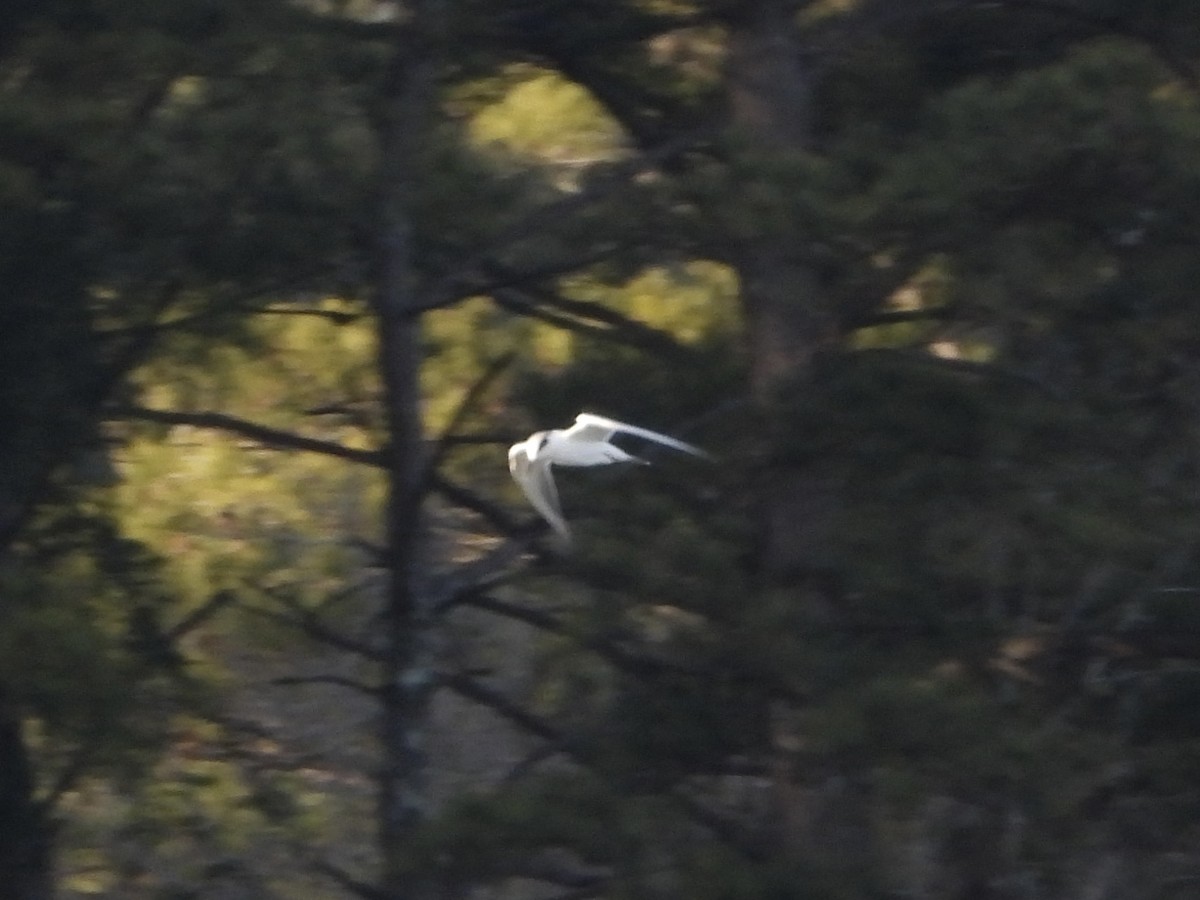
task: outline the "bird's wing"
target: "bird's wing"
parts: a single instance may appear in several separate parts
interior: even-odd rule
[[[530,460],[527,449],[523,447],[514,452],[511,469],[514,479],[520,487],[532,506],[540,513],[564,541],[570,541],[570,532],[562,512],[558,494],[549,463],[541,460]]]
[[[581,413],[577,417],[573,426],[564,433],[569,438],[606,441],[616,432],[621,432],[659,443],[663,445],[707,459],[712,459],[711,455],[697,447],[680,440],[648,429],[589,413]]]

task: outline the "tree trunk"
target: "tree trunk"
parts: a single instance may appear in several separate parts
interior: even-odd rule
[[[815,354],[835,336],[834,320],[821,294],[819,281],[797,248],[796,229],[786,222],[786,198],[782,198],[780,214],[762,219],[784,224],[758,226],[753,236],[733,248],[733,260],[739,274],[751,364],[751,385],[765,422],[773,423],[767,438],[776,444],[789,429],[780,427],[788,415],[788,398],[808,388]],[[813,77],[804,60],[789,2],[764,0],[733,23],[727,68],[728,102],[733,130],[765,166],[806,150],[810,142]],[[836,487],[818,466],[799,467],[782,463],[772,468],[760,500],[760,574],[770,583],[823,575],[829,563],[829,524],[836,507]],[[767,186],[767,195],[779,187]]]
[[[764,0],[732,24],[726,74],[731,131],[744,153],[762,166],[763,185],[738,185],[750,197],[775,198],[773,208],[749,210],[749,236],[734,245],[732,259],[738,271],[750,365],[751,387],[771,457],[756,499],[759,537],[754,572],[764,586],[788,586],[790,601],[816,620],[836,613],[831,589],[833,525],[841,493],[833,468],[816,459],[797,463],[786,442],[809,423],[795,422],[798,398],[814,389],[814,358],[836,335],[835,322],[816,276],[802,253],[803,232],[789,219],[789,199],[774,174],[810,145],[813,77],[804,60],[789,2]],[[771,843],[780,856],[828,871],[852,871],[863,866],[866,854],[864,799],[834,776],[809,781],[796,773],[796,748],[803,745],[802,726],[790,708],[773,717],[774,780]]]
[[[429,653],[430,623],[417,588],[423,450],[419,378],[421,361],[418,280],[414,257],[413,195],[418,181],[418,168],[432,104],[435,80],[431,48],[437,31],[432,24],[436,2],[412,3],[410,25],[402,35],[387,90],[382,152],[377,286],[374,297],[388,442],[384,450],[389,488],[385,512],[388,577],[381,683],[380,751],[382,756],[377,788],[378,837],[381,857],[380,892],[390,900],[416,900],[430,895],[431,888],[419,867],[407,858],[406,846],[426,815],[426,764],[425,743],[429,702],[435,675]]]
[[[44,817],[33,796],[34,787],[31,763],[23,739],[19,717],[9,708],[0,692],[0,885],[4,886],[0,894],[7,900],[49,900],[54,895],[50,859],[50,832]]]

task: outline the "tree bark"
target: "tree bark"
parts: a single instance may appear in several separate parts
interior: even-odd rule
[[[416,900],[430,895],[431,887],[420,866],[408,859],[406,847],[427,814],[425,731],[435,674],[429,652],[431,611],[424,608],[417,584],[424,435],[420,418],[420,290],[414,256],[414,195],[435,87],[433,50],[438,32],[439,3],[427,0],[410,4],[409,26],[401,33],[385,99],[377,257],[377,281],[373,304],[377,320],[380,370],[383,382],[388,444],[382,451],[389,484],[385,510],[386,558],[389,574],[384,616],[385,647],[382,658],[380,733],[381,764],[377,784],[377,826],[381,860],[380,893],[391,900]]]
[[[731,254],[739,275],[751,369],[751,387],[768,430],[767,439],[775,446],[787,431],[788,398],[806,389],[811,380],[814,356],[836,336],[835,320],[821,295],[820,282],[797,248],[796,229],[789,224],[784,204],[779,215],[762,217],[770,224],[757,225],[752,237],[736,243]],[[764,0],[732,23],[726,76],[731,131],[765,167],[805,151],[811,143],[811,106],[815,75],[805,61],[790,7],[786,0]],[[758,565],[761,576],[773,583],[825,572],[829,558],[829,524],[836,507],[836,487],[819,467],[779,464],[772,468],[759,501],[760,537]]]
[[[0,883],[3,887],[2,896],[9,900],[49,900],[53,895],[49,827],[35,799],[32,766],[22,735],[20,719],[0,691]]]

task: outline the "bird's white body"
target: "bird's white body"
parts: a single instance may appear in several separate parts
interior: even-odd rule
[[[510,472],[533,506],[550,524],[563,541],[570,541],[570,532],[562,512],[551,466],[585,467],[625,462],[646,463],[610,442],[616,434],[627,434],[701,457],[710,458],[704,451],[685,442],[647,429],[588,413],[580,413],[570,428],[536,432],[527,439],[512,446],[509,451]]]

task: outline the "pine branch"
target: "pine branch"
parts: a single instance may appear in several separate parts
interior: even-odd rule
[[[557,744],[567,745],[560,731],[548,721],[526,710],[500,692],[465,674],[453,673],[442,676],[441,684],[453,692],[491,710],[529,734]]]
[[[316,873],[327,877],[339,885],[344,890],[366,900],[389,900],[388,894],[364,882],[357,880],[342,868],[326,860],[310,860],[308,864],[309,868]],[[306,848],[303,854],[305,858],[311,858],[311,848]]]
[[[176,280],[168,280],[156,290],[144,323],[130,330],[83,394],[79,406],[84,412],[84,420],[51,452],[46,454],[28,481],[29,487],[16,501],[0,507],[0,558],[6,553],[18,535],[31,520],[51,482],[54,473],[97,417],[99,408],[113,395],[120,384],[152,351],[157,334],[156,323],[178,296],[181,286]]]
[[[439,615],[451,609],[465,599],[495,587],[513,578],[520,570],[513,567],[515,563],[528,555],[528,547],[525,541],[505,540],[502,544],[475,560],[457,566],[441,579],[434,590],[431,605],[434,613]]]
[[[107,419],[143,421],[172,425],[182,425],[225,432],[248,438],[273,449],[290,449],[312,452],[378,468],[384,464],[381,452],[348,447],[328,440],[309,437],[220,413],[165,410],[126,405],[108,407],[103,411]],[[430,473],[427,486],[457,505],[479,514],[501,533],[512,536],[527,536],[540,532],[544,523],[534,522],[520,523],[498,505],[436,473]]]
[[[823,32],[824,44],[814,49],[823,66],[827,66],[849,47],[900,23],[958,12],[976,11],[1000,14],[1007,12],[1031,12],[1072,24],[1087,32],[1088,36],[1107,35],[1125,38],[1143,44],[1172,72],[1194,91],[1200,91],[1200,74],[1192,64],[1163,38],[1135,25],[1123,21],[1120,15],[1099,13],[1059,0],[914,0],[901,4],[886,0],[878,0],[872,5],[862,5]]]
[[[163,638],[173,645],[187,634],[201,625],[226,606],[236,601],[236,596],[230,591],[223,590],[215,592],[212,597],[198,608],[186,616],[179,622],[164,632]]]
[[[521,220],[509,226],[491,246],[442,267],[449,273],[425,291],[425,299],[409,313],[415,315],[505,287],[513,287],[535,282],[576,270],[613,255],[620,249],[619,245],[609,245],[570,260],[560,260],[539,269],[511,273],[515,281],[494,281],[487,274],[505,254],[506,250],[545,231],[553,230],[561,220],[602,201],[615,201],[624,193],[637,189],[636,176],[663,165],[689,151],[698,141],[698,134],[686,133],[599,171],[582,189],[534,209]]]
[[[710,670],[703,662],[692,665],[655,656],[650,656],[633,652],[612,640],[600,636],[580,634],[554,615],[523,605],[501,600],[488,594],[476,592],[463,592],[454,602],[493,613],[572,640],[582,649],[594,653],[620,671],[641,678],[655,677],[669,672],[690,675],[702,674]],[[809,697],[775,677],[759,673],[733,670],[727,673],[729,683],[757,689],[774,698],[797,704],[806,703]]]
[[[89,766],[98,753],[101,739],[98,735],[91,734],[89,743],[77,747],[71,758],[62,769],[45,795],[36,802],[39,817],[49,816],[57,804],[68,791],[72,789]]]
[[[523,287],[541,283],[581,270],[614,257],[621,247],[614,243],[570,258],[553,261],[541,266],[518,270],[502,268],[495,260],[502,254],[501,247],[475,254],[467,265],[461,260],[446,259],[441,263],[444,269],[455,273],[436,282],[426,293],[426,297],[416,308],[415,313],[422,313],[454,305],[472,297],[490,295],[500,290]],[[522,228],[515,226],[501,238],[500,244],[512,244],[521,240]]]
[[[880,310],[852,316],[843,323],[843,331],[854,331],[873,327],[914,322],[945,321],[953,318],[958,308],[952,304],[941,306],[907,310]]]
[[[316,308],[290,307],[267,306],[255,311],[261,315],[281,315],[314,317],[324,319],[338,326],[347,325],[362,319],[362,313]]]
[[[1060,392],[1055,386],[1030,373],[995,363],[940,356],[925,352],[883,347],[877,347],[852,351],[857,354],[883,355],[920,365],[952,371],[987,379],[996,382],[1006,383],[1034,388],[1053,398],[1059,398]]]
[[[502,534],[517,538],[525,538],[540,533],[548,528],[542,520],[517,521],[500,505],[488,500],[480,495],[451,481],[439,473],[432,473],[429,479],[430,488],[454,504],[479,515]]]
[[[424,484],[428,484],[430,476],[440,465],[453,441],[455,434],[486,392],[497,378],[510,366],[515,358],[515,354],[510,352],[502,355],[487,365],[482,373],[463,395],[451,416],[449,423],[434,443],[425,463],[425,474],[422,480]]]
[[[496,305],[507,311],[520,316],[535,319],[558,329],[597,338],[603,340],[612,338],[612,332],[607,329],[541,308],[537,305],[525,301],[505,292],[498,292],[492,296]]]
[[[690,794],[681,785],[669,791],[669,797],[689,818],[705,827],[721,841],[736,850],[748,859],[755,862],[766,862],[770,857],[770,851],[760,838],[747,832],[737,821],[719,812]]]
[[[668,332],[652,327],[597,303],[567,298],[547,288],[532,287],[523,289],[509,289],[494,291],[493,298],[497,304],[516,313],[534,317],[560,328],[574,331],[640,348],[652,353],[675,357],[693,356],[691,349],[680,343]]]
[[[519,604],[503,601],[490,595],[473,593],[460,595],[457,599],[458,603],[522,622],[540,630],[572,639],[582,648],[596,654],[619,670],[629,674],[645,677],[661,674],[666,671],[676,671],[687,672],[696,670],[685,666],[672,664],[660,659],[633,654],[611,641],[603,638],[577,634],[557,617],[543,611]]]
[[[1171,71],[1187,84],[1192,91],[1200,91],[1200,73],[1185,57],[1178,53],[1162,38],[1130,23],[1123,22],[1119,15],[1095,13],[1083,8],[1052,0],[965,0],[963,6],[980,9],[1008,9],[1033,11],[1079,25],[1096,34],[1123,37],[1143,44]]]
[[[534,880],[578,891],[583,890],[598,891],[612,881],[612,873],[606,868],[602,870],[597,868],[587,869],[581,867],[580,863],[554,848],[547,849],[528,858],[502,866],[497,874],[504,876]]]
[[[557,752],[561,752],[582,765],[603,774],[596,766],[596,761],[575,741],[568,738],[548,721],[524,709],[503,694],[481,683],[468,675],[455,673],[444,676],[441,684],[454,692],[495,712],[525,732],[548,741]],[[734,820],[709,807],[690,794],[680,785],[668,791],[668,795],[688,818],[705,827],[719,839],[754,861],[765,861],[769,855],[756,836],[750,834]]]
[[[563,893],[547,899],[550,900],[590,900],[599,896],[606,890],[607,883],[602,883],[593,886],[583,887]]]
[[[285,591],[262,587],[262,590],[286,608],[289,614],[283,613],[255,605],[243,604],[242,608],[251,613],[270,620],[296,629],[316,642],[342,650],[373,661],[378,661],[381,657],[378,651],[368,644],[345,635],[333,629],[317,615],[286,595]]]
[[[225,432],[248,438],[264,446],[276,449],[293,449],[322,454],[361,464],[378,467],[383,464],[380,452],[349,447],[330,441],[309,437],[220,413],[156,409],[129,405],[105,407],[103,414],[107,419],[142,421],[171,425],[182,425]]]
[[[291,686],[328,685],[345,688],[377,700],[381,693],[378,688],[351,678],[330,674],[322,674],[310,676],[283,676],[272,679],[270,683],[276,686]]]

